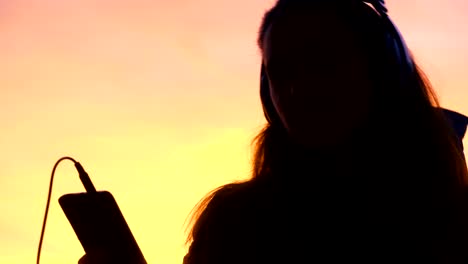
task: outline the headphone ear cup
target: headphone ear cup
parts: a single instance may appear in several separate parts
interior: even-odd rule
[[[463,141],[462,141],[465,135],[467,129],[468,123],[468,117],[462,114],[448,109],[442,108],[441,109],[443,112],[445,117],[448,121],[452,128],[455,132],[457,137],[457,142],[460,150],[463,151],[464,147],[463,146]]]
[[[279,118],[275,108],[271,97],[268,77],[266,71],[264,64],[262,64],[261,67],[260,88],[260,95],[263,108],[264,115],[269,124],[276,124],[277,122],[281,122]]]
[[[386,14],[384,14],[383,17],[387,33],[386,36],[386,43],[387,47],[390,52],[392,57],[396,62],[396,68],[397,66],[400,73],[401,85],[406,86],[410,79],[412,74],[415,70],[413,61],[410,55],[409,50],[401,34],[396,26]]]
[[[410,80],[411,76],[415,69],[415,67],[408,48],[399,30],[388,15],[388,10],[385,4],[385,0],[360,0],[366,5],[370,5],[379,16],[382,23],[383,30],[385,31],[385,40],[389,58],[397,69],[400,75],[400,81],[403,86],[408,85],[408,81]]]

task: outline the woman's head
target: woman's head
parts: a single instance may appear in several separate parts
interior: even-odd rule
[[[424,99],[426,106],[430,100],[435,102],[435,97],[426,96],[426,87],[422,90],[410,82],[418,82],[421,76],[416,73],[411,76],[402,76],[412,73],[412,58],[400,58],[394,53],[406,50],[403,41],[401,47],[395,48],[389,39],[394,39],[393,24],[369,5],[360,0],[338,1],[279,1],[265,16],[259,32],[258,44],[262,54],[263,81],[261,90],[265,112],[271,124],[276,127],[278,119],[292,140],[310,147],[329,147],[350,139],[359,127],[363,126],[372,117],[382,117],[378,110],[390,109],[393,104],[406,104],[415,105],[414,101],[405,101],[408,97]],[[401,82],[402,78],[406,79],[406,83]]]
[[[309,147],[328,147],[338,144],[350,136],[353,130],[364,123],[370,110],[369,106],[371,94],[371,79],[366,51],[353,27],[340,12],[340,8],[330,2],[322,4],[293,5],[282,10],[276,9],[270,12],[271,19],[264,22],[259,39],[259,45],[262,52],[265,81],[268,88],[265,100],[271,101],[273,107],[267,111],[275,112],[268,115],[275,115],[287,132],[293,141]]]

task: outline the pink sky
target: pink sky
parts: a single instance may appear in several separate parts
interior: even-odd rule
[[[70,155],[79,160],[89,172],[98,189],[106,189],[114,194],[149,263],[180,263],[186,249],[183,245],[183,223],[190,210],[206,192],[223,183],[249,176],[250,141],[264,121],[258,96],[259,56],[255,41],[258,28],[263,12],[273,1],[238,0],[234,1],[192,0],[153,1],[147,0],[0,0],[0,114],[1,136],[0,202],[0,263],[25,263],[34,261],[42,220],[50,172],[55,161],[62,156]],[[390,12],[420,63],[432,81],[444,107],[468,114],[467,70],[468,62],[468,2],[461,0],[393,0],[388,2]],[[83,191],[70,163],[64,162],[58,169],[43,252],[43,263],[75,263],[83,252],[79,243],[56,201],[61,194]]]

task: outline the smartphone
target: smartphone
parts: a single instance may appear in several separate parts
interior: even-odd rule
[[[82,246],[87,255],[97,255],[101,256],[105,255],[110,262],[117,263],[127,263],[146,264],[144,257],[112,194],[107,191],[100,191],[91,193],[79,193],[65,194],[59,198],[59,203],[62,209],[70,223]]]

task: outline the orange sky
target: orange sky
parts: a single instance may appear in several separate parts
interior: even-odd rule
[[[250,141],[264,121],[258,96],[259,54],[255,44],[257,29],[263,12],[274,1],[268,0],[238,0],[234,1],[192,0],[153,1],[147,0],[14,0],[0,1],[0,120],[2,135],[0,142],[2,147],[0,173],[0,209],[3,213],[0,219],[0,263],[31,263],[35,260],[50,174],[53,165],[58,158],[69,155],[81,162],[98,188],[112,191],[148,262],[173,264],[180,263],[186,250],[184,246],[184,222],[192,207],[206,192],[223,183],[249,176]],[[468,2],[461,0],[388,0],[391,14],[423,68],[432,81],[444,107],[468,114],[467,98],[468,30]],[[42,256],[42,263],[75,263],[84,252],[57,202],[59,195],[83,190],[72,164],[66,160],[58,167]]]

